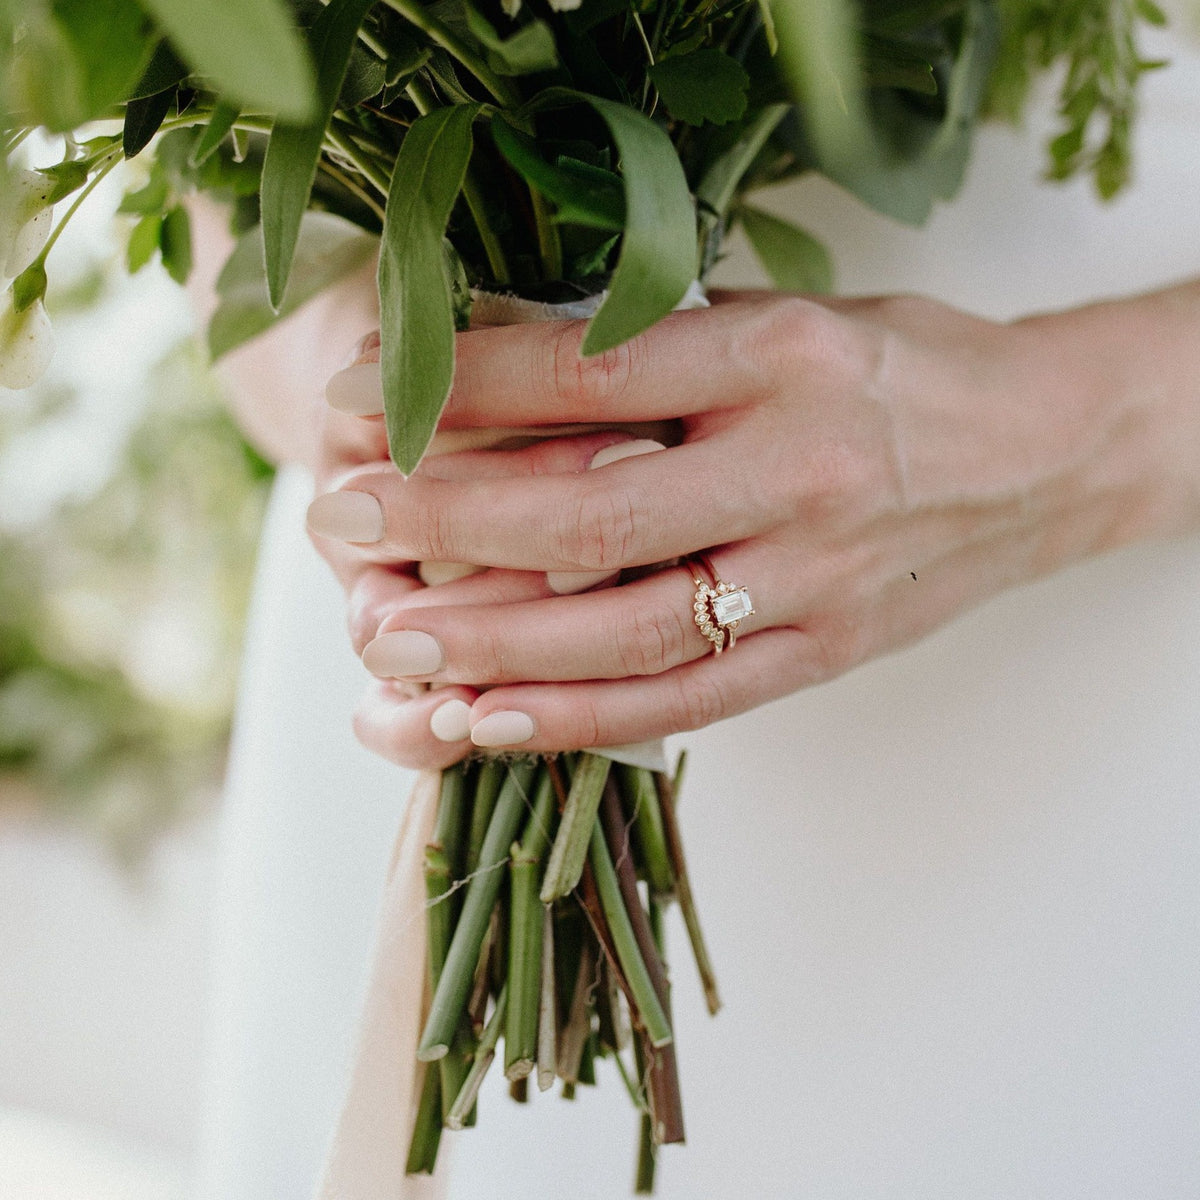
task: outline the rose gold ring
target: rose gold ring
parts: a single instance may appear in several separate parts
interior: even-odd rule
[[[684,558],[685,565],[691,570],[696,588],[693,606],[694,621],[702,635],[712,643],[715,655],[734,647],[739,623],[755,613],[747,588],[721,581],[707,553]]]

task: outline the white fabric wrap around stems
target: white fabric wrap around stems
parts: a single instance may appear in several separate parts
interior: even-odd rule
[[[417,1061],[416,1050],[430,997],[425,994],[426,950],[424,851],[433,834],[440,787],[440,771],[419,772],[400,826],[391,860],[376,930],[373,958],[347,1090],[316,1200],[433,1200],[444,1192],[436,1176],[407,1176],[405,1167],[426,1067]],[[602,293],[564,304],[549,304],[489,293],[474,293],[471,319],[477,325],[507,325],[591,317],[605,297]],[[654,436],[654,428],[600,422],[587,426],[519,427],[439,433],[429,451],[434,454],[617,427],[639,437]],[[618,761],[660,770],[667,765],[662,741],[653,741],[594,750]],[[676,309],[708,307],[702,284],[692,283]]]

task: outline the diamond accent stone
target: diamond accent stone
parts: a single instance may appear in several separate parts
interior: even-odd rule
[[[712,598],[711,603],[712,614],[718,625],[725,626],[733,624],[753,614],[754,610],[747,590],[743,587]]]

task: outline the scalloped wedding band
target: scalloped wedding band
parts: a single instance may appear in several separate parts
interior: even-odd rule
[[[693,617],[699,631],[712,644],[715,655],[734,647],[739,622],[756,613],[746,586],[729,584],[721,580],[708,556],[701,554],[684,560],[691,572],[696,589],[693,605]]]

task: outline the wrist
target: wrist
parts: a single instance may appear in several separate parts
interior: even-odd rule
[[[1012,327],[1039,362],[1035,383],[1048,407],[1047,427],[1055,432],[1064,485],[1059,540],[1064,562],[1142,540],[1177,535],[1200,529],[1200,343],[1194,333],[1200,322],[1200,282],[1141,296],[1093,304],[1066,312],[1029,317]]]

